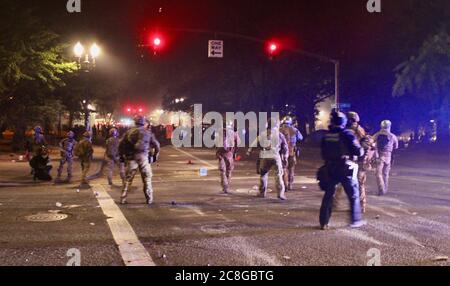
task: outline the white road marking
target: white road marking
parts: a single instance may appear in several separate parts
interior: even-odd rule
[[[388,222],[383,222],[383,224],[379,223],[376,223],[370,224],[375,227],[379,230],[385,233],[400,239],[411,243],[420,247],[424,248],[425,246],[421,243],[413,236],[407,233],[401,231],[397,228],[398,226],[391,224],[386,223]]]
[[[352,238],[372,243],[378,245],[383,245],[386,243],[381,242],[370,236],[366,233],[360,230],[355,230],[357,229],[352,230],[346,229],[340,229],[336,231]]]
[[[214,170],[218,169],[218,167],[206,161],[201,159],[196,156],[189,153],[178,148],[172,146],[172,148],[196,160],[209,167],[211,168],[208,170]]]
[[[115,241],[118,247],[123,260],[126,266],[155,266],[155,264],[144,246],[142,245],[133,229],[119,208],[111,197],[104,188],[102,185],[95,185],[93,188],[93,192],[98,194],[97,199],[104,214],[108,217],[107,221]]]
[[[205,216],[205,214],[199,207],[191,206],[189,206],[185,207],[191,210],[195,213],[200,216]]]
[[[372,205],[370,205],[369,204],[368,209],[371,209],[377,212],[380,212],[381,213],[389,216],[394,218],[398,217],[396,215],[390,212],[386,211],[383,209],[379,207],[376,207]]]
[[[223,247],[229,248],[234,251],[237,251],[243,254],[246,260],[247,264],[251,266],[260,265],[262,261],[263,265],[274,266],[282,266],[282,263],[275,257],[269,254],[263,250],[249,243],[248,239],[241,237],[231,237],[226,239],[225,237]]]

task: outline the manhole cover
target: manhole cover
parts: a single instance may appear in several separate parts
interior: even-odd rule
[[[67,214],[51,213],[41,213],[43,214],[38,214],[32,215],[25,217],[26,220],[32,222],[49,222],[60,221],[65,219],[69,216]]]

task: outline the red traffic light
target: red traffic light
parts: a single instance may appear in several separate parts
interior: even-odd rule
[[[150,37],[149,42],[150,40],[150,45],[153,49],[155,51],[159,50],[162,48],[163,48],[165,42],[163,37],[161,35],[157,34],[152,34]]]
[[[269,49],[271,53],[272,51],[272,53],[276,51],[278,48],[277,44],[273,43],[271,45],[270,43]]]
[[[158,37],[157,37],[153,39],[153,45],[157,47],[161,45],[161,39]]]
[[[268,53],[271,57],[274,56],[279,53],[280,49],[280,44],[276,41],[269,41],[267,44],[266,48]]]

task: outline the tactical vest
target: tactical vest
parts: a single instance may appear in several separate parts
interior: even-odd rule
[[[335,133],[330,132],[325,135],[323,139],[323,146],[322,144],[323,151],[322,151],[325,161],[330,162],[341,162],[344,156],[349,156],[350,152],[345,142],[341,132]]]

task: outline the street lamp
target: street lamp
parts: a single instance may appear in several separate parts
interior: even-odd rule
[[[99,46],[95,43],[92,44],[89,50],[89,53],[87,53],[86,54],[84,46],[80,43],[82,42],[77,42],[73,49],[75,57],[78,59],[79,68],[83,68],[84,70],[88,72],[92,66],[93,69],[94,68],[96,63],[96,59],[100,56],[101,50]],[[86,61],[82,62],[86,64],[85,67],[81,66],[81,58],[83,58],[84,56]],[[92,65],[91,67],[90,64],[90,57],[92,60]]]
[[[96,65],[96,59],[100,56],[101,50],[99,46],[94,42],[87,53],[85,48],[81,42],[77,42],[73,49],[74,54],[78,61],[78,68],[86,72],[90,72],[91,70],[95,69]],[[90,113],[92,109],[93,111],[93,106],[89,103],[87,99],[82,101],[84,111],[85,121],[85,125],[86,131],[91,131],[90,120]],[[89,93],[87,85],[86,88],[86,98],[89,98]],[[81,60],[84,56],[85,59],[82,66]],[[93,60],[91,65],[90,57]]]

